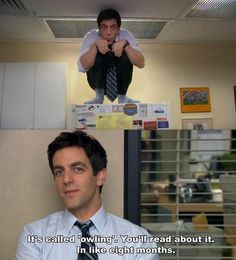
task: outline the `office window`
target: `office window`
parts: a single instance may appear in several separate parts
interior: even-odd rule
[[[234,259],[236,243],[236,164],[235,131],[223,130],[163,130],[159,131],[140,131],[139,147],[138,145],[140,162],[135,166],[140,168],[136,181],[132,175],[132,183],[139,186],[135,192],[139,191],[139,197],[136,202],[136,211],[139,210],[139,217],[136,217],[137,223],[149,230],[153,235],[165,239],[158,244],[163,249],[159,259],[215,259]],[[166,250],[171,247],[171,252]]]

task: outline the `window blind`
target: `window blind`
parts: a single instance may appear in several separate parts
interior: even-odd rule
[[[141,192],[141,225],[147,229],[159,240],[160,254],[160,259],[236,259],[236,160],[235,131],[231,130],[163,130],[159,131],[141,131],[141,149],[140,153],[141,167],[140,188]]]

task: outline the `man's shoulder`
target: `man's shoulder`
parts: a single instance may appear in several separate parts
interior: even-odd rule
[[[58,223],[58,221],[60,221],[64,213],[64,211],[60,211],[52,213],[41,219],[39,219],[30,223],[26,225],[26,228],[33,229],[31,230],[38,229],[44,229],[53,224]]]
[[[123,40],[123,39],[127,40],[132,47],[140,51],[141,51],[141,50],[138,43],[133,34],[129,31],[125,29],[120,28],[119,35],[118,34],[118,39]]]
[[[124,32],[125,33],[130,32],[126,29],[122,28],[118,29],[121,31],[119,32]]]
[[[148,233],[145,229],[123,218],[117,216],[110,213],[107,214],[109,222],[112,223],[112,224],[114,228],[115,226],[120,229],[121,233],[122,232],[125,230],[126,230],[130,233],[138,234],[142,235],[147,235]]]
[[[85,34],[85,38],[92,37],[98,37],[99,33],[99,30],[97,29],[92,29]]]
[[[122,28],[120,28],[119,33],[121,35],[127,35],[125,36],[130,35],[128,36],[132,35],[133,37],[133,35],[129,30]]]

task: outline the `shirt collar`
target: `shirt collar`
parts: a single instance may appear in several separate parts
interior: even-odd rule
[[[93,222],[96,229],[100,232],[102,231],[105,226],[107,222],[107,213],[103,206],[103,204],[100,209],[90,218],[92,222]]]
[[[100,208],[90,219],[94,224],[95,227],[100,233],[105,226],[107,221],[107,213],[103,206],[103,204]],[[69,234],[69,233],[73,227],[75,222],[78,220],[68,209],[65,209],[64,213],[62,218],[61,227],[65,232],[65,234]]]
[[[65,234],[69,234],[69,233],[73,227],[75,222],[76,222],[77,218],[67,209],[65,209],[62,219],[61,226],[63,230],[64,228]]]

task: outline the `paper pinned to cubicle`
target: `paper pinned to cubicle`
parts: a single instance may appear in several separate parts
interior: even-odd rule
[[[160,103],[156,103],[150,104],[145,103],[129,104],[85,104],[76,106],[77,114],[77,129],[87,129],[91,128],[104,129],[140,129],[149,130],[162,129],[166,129],[170,128],[170,104],[167,102]]]
[[[96,125],[97,129],[132,129],[133,127],[133,122],[132,117],[129,116],[122,113],[111,113],[109,114],[98,114],[96,117]]]

